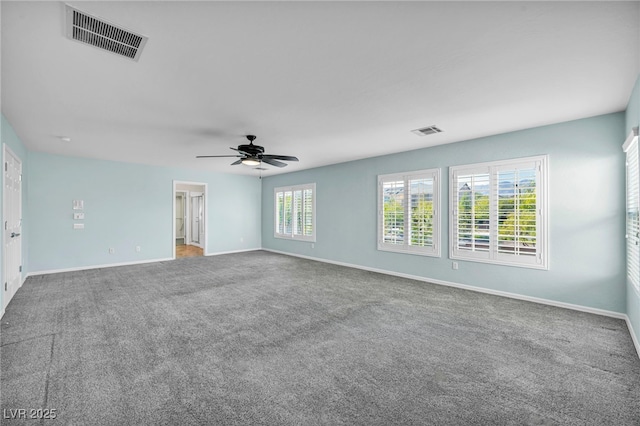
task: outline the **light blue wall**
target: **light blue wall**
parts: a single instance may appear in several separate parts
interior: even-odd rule
[[[23,174],[23,195],[22,204],[23,222],[22,235],[23,269],[23,277],[28,272],[28,247],[29,225],[27,204],[28,192],[28,151],[10,124],[2,113],[1,117],[0,128],[1,141],[2,147],[0,147],[0,157],[4,156],[4,143],[22,160]],[[3,242],[0,246],[0,277],[3,277],[4,257],[3,249],[5,248]],[[3,212],[3,198],[2,194],[4,189],[2,184],[2,189],[0,189],[0,212]],[[2,296],[4,292],[0,290],[0,307],[3,306]],[[4,158],[2,158],[1,164],[4,164]],[[4,283],[0,283],[3,289]]]
[[[262,243],[264,248],[324,259],[547,299],[623,313],[626,309],[624,224],[624,156],[620,146],[624,136],[624,113],[616,113],[596,117],[473,140],[264,178],[262,192]],[[548,153],[550,166],[550,269],[546,271],[459,261],[459,270],[453,270],[448,255],[448,166],[529,156]],[[376,250],[376,175],[436,167],[442,170],[442,199],[441,216],[443,253],[441,259],[380,251]],[[310,243],[273,238],[273,189],[278,186],[316,182],[317,240],[313,249]]]
[[[640,296],[636,291],[631,283],[627,283],[627,301],[626,310],[634,331],[637,340],[640,341]],[[626,135],[630,132],[633,127],[640,126],[640,74],[632,92],[626,112]]]
[[[625,135],[628,135],[632,128],[640,125],[640,74],[637,79],[631,94],[629,100],[625,114],[626,131]]]
[[[260,213],[261,183],[257,177],[242,176],[78,158],[31,152],[29,159],[29,210],[31,224],[29,242],[30,273],[45,271],[119,263],[171,258],[173,250],[173,180],[208,183],[208,253],[213,253],[260,248]],[[73,230],[72,200],[84,199],[85,230]],[[108,252],[110,246],[115,249],[114,255]],[[141,246],[141,252],[135,252],[135,246]]]

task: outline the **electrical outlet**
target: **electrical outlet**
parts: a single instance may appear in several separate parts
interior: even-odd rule
[[[456,261],[452,262],[452,269],[454,270],[458,270],[459,264],[458,266],[458,262],[454,262]]]
[[[109,248],[109,254],[113,254],[115,253],[115,249],[113,248]]]
[[[312,249],[315,248],[315,244],[313,243],[311,243],[311,247]]]
[[[141,252],[141,246],[136,246],[135,249],[136,252]]]

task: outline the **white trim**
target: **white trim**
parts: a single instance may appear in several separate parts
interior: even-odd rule
[[[563,302],[497,290],[490,289],[425,277],[391,271],[386,270],[330,260],[269,249],[263,248],[263,250],[280,254],[333,264],[394,276],[411,279],[424,282],[458,288],[483,293],[531,302],[579,311],[604,316],[620,319],[626,319],[627,315],[622,313]]]
[[[629,148],[629,147],[636,137],[638,137],[639,132],[639,128],[638,127],[634,127],[623,144],[622,148],[625,153]]]
[[[58,273],[79,271],[93,269],[97,269],[141,264],[161,262],[174,260],[174,258],[164,258],[143,260],[137,261],[126,262],[107,264],[103,264],[87,266],[67,268],[50,270],[44,270],[29,272],[26,277],[41,275],[45,275]]]
[[[228,254],[232,254],[245,252],[256,251],[262,250],[262,248],[256,248],[242,249],[236,250],[226,251],[210,253],[205,254],[204,256],[215,256]]]
[[[628,328],[637,353],[640,359],[640,343],[637,338],[630,319],[627,314],[626,316],[625,314],[625,320]]]

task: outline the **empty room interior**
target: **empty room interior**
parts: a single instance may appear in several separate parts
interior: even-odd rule
[[[281,2],[152,1],[0,1],[2,206],[0,367],[2,424],[189,425],[420,425],[640,425],[640,22],[640,1],[370,2],[291,1]]]

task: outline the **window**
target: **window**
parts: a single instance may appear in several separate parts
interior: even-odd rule
[[[450,230],[451,258],[543,269],[548,269],[547,242],[547,201],[546,196],[547,155],[513,160],[450,167]]]
[[[406,173],[378,176],[378,249],[382,250],[434,256],[440,256],[439,239],[439,221],[438,217],[439,205],[439,169],[434,169]]]
[[[307,184],[295,186],[275,188],[274,192],[275,216],[275,229],[274,236],[280,238],[289,238],[299,240],[314,242],[316,237],[315,228],[315,184]]]
[[[638,292],[640,292],[640,220],[639,216],[640,212],[640,172],[637,127],[630,135],[625,142],[623,149],[626,153],[626,219],[627,263],[627,274],[629,281]]]

